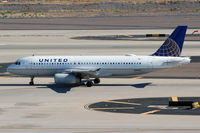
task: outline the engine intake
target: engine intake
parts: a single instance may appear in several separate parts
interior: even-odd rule
[[[76,75],[69,74],[57,73],[56,75],[55,73],[54,79],[56,84],[70,84],[77,83],[81,82],[81,79],[80,78],[75,76]]]

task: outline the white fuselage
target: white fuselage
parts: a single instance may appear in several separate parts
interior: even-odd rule
[[[65,71],[67,69],[99,69],[98,74],[99,72],[98,77],[124,76],[129,75],[134,75],[146,73],[154,71],[158,69],[174,67],[184,64],[190,63],[190,59],[187,57],[172,57],[150,56],[142,56],[129,55],[125,56],[32,56],[21,58],[16,61],[21,63],[17,64],[15,63],[8,67],[8,71],[14,74],[25,76],[44,77],[53,76],[57,73],[61,73]]]

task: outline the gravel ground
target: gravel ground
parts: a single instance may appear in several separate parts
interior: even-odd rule
[[[36,10],[40,11],[57,10],[83,10],[96,9],[107,10],[105,9],[122,10],[124,9],[129,10],[143,10],[143,11],[157,8],[170,9],[183,9],[188,8],[186,9],[198,8],[200,7],[200,3],[189,3],[171,4],[167,5],[155,4],[135,4],[137,5],[123,3],[113,2],[107,2],[105,3],[94,4],[88,5],[57,5],[53,4],[49,5],[41,4],[21,4],[23,5],[15,4],[4,4],[0,5],[0,9],[1,11],[5,10],[14,11],[25,11],[30,10],[34,11]]]
[[[47,18],[55,17],[85,17],[108,16],[122,16],[145,15],[145,16],[152,15],[159,15],[168,14],[172,15],[174,14],[178,15],[183,14],[181,15],[188,14],[200,14],[200,1],[188,2],[189,1],[181,2],[157,3],[153,2],[139,3],[132,3],[135,1],[126,2],[128,1],[120,1],[122,2],[116,1],[96,1],[90,2],[92,1],[66,3],[71,1],[70,0],[63,3],[59,3],[55,4],[51,3],[40,3],[38,2],[34,3],[16,2],[0,3],[0,18],[35,18],[42,17],[44,18],[49,17]]]

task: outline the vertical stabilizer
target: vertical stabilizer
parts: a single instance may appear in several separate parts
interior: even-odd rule
[[[153,54],[151,55],[154,56],[180,56],[182,51],[184,40],[186,34],[187,26],[178,26],[173,32],[165,41],[159,49]]]

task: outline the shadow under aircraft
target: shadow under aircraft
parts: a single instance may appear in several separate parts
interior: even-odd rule
[[[133,84],[99,84],[94,86],[131,86],[137,88],[146,88],[144,87],[148,86],[152,84],[151,82],[149,82],[145,83]]]
[[[36,86],[38,88],[48,88],[58,93],[66,93],[72,89],[73,88],[81,86],[84,86],[84,83],[80,83],[82,84],[73,84],[69,85],[53,84],[37,84],[33,85]],[[94,86],[131,86],[137,88],[145,88],[147,86],[153,84],[150,82],[146,83],[132,84],[98,84]],[[0,84],[0,86],[30,86],[27,84]]]
[[[69,85],[61,84],[49,84],[51,85],[47,85],[47,87],[58,93],[66,93],[72,89],[72,88],[82,86],[80,85],[85,85],[83,84],[73,84]]]
[[[84,86],[84,83],[80,83],[82,84],[73,84],[69,85],[53,84],[49,84],[45,86],[48,88],[49,88],[58,93],[66,93],[72,89],[73,88],[81,86]],[[150,82],[146,83],[132,84],[98,84],[93,86],[131,86],[137,88],[145,88],[147,86],[153,84]]]

